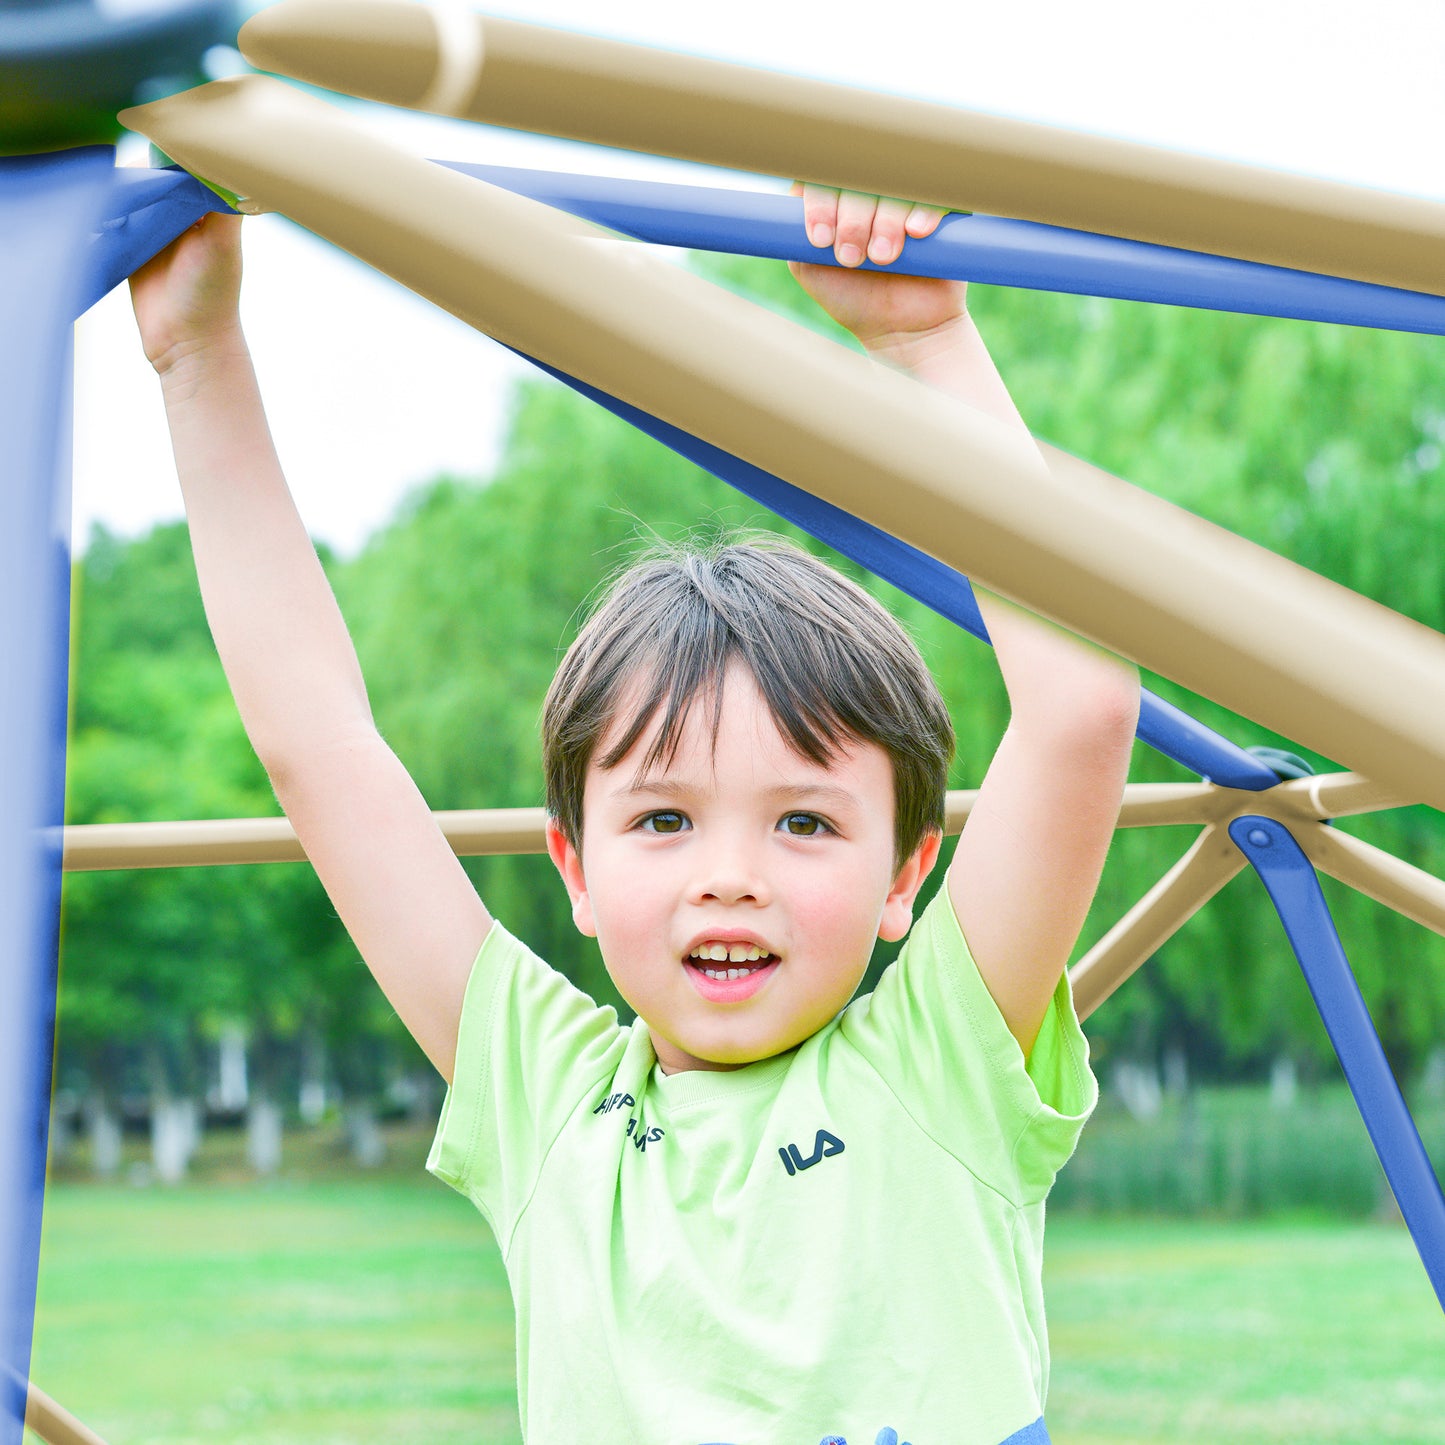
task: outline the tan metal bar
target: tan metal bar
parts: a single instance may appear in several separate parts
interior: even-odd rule
[[[1318,869],[1437,933],[1445,935],[1445,882],[1384,851],[1336,829],[1317,824],[1311,827],[1291,829],[1304,852]]]
[[[1220,824],[1208,825],[1188,851],[1102,939],[1069,971],[1078,1018],[1086,1019],[1173,934],[1245,866],[1246,860]]]
[[[277,818],[78,825],[64,829],[63,870],[72,872],[140,868],[250,864],[305,861],[305,855],[288,819]],[[545,853],[545,811],[539,807],[514,809],[438,811],[434,816],[458,856]]]
[[[1226,811],[1235,791],[1204,782],[1186,783],[1131,784],[1126,787],[1118,822],[1118,827],[1135,827],[1181,825],[1201,825],[1215,820]]]
[[[270,818],[69,825],[63,831],[63,870],[73,872],[161,867],[210,866],[304,861],[305,856],[291,826],[283,816]],[[545,811],[539,807],[514,809],[437,811],[434,815],[445,837],[459,856],[545,853]],[[1119,827],[1201,823],[1208,804],[1226,792],[1206,784],[1136,784],[1126,788]],[[945,798],[945,832],[951,835],[960,832],[977,797],[977,790],[952,790]]]
[[[277,818],[68,825],[63,834],[63,870],[69,872],[192,866],[214,866],[305,861],[305,855],[287,818]],[[459,856],[478,856],[546,853],[545,811],[539,807],[514,809],[437,811],[434,815],[445,837]],[[948,832],[959,832],[977,793],[953,792],[947,798]]]
[[[243,76],[124,112],[122,119],[196,172],[296,219],[492,335],[781,476],[902,537],[1003,595],[1390,786],[1445,809],[1445,638],[1072,458],[1046,468],[1026,438],[958,403],[622,243],[580,241],[559,227],[546,207],[418,160],[353,129],[334,109],[275,80]]]
[[[27,1384],[25,1427],[49,1445],[107,1445],[101,1437],[58,1404],[31,1382]]]
[[[427,7],[403,2],[353,4],[344,0],[284,0],[248,20],[237,42],[253,65],[354,95],[529,131],[1019,218],[1445,294],[1445,207],[1438,203],[1001,117],[485,16],[470,16],[470,29],[443,31]]]
[[[978,790],[951,790],[945,795],[945,836],[957,835],[961,831],[978,797]]]
[[[1284,820],[1291,821],[1296,818],[1318,820],[1408,806],[1420,800],[1384,787],[1374,780],[1353,772],[1339,772],[1286,781],[1270,791],[1271,800]]]
[[[69,872],[304,861],[305,855],[288,820],[281,818],[169,821],[110,824],[69,825],[63,831],[62,869]]]

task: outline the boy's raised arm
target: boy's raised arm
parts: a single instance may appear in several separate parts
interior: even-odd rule
[[[146,354],[160,375],[207,618],[248,735],[308,856],[358,949],[403,1021],[443,1076],[450,1082],[462,1001],[470,968],[491,920],[412,780],[376,730],[354,649],[318,558],[291,499],[275,452],[239,320],[240,218],[209,215],[132,277],[132,296]]]
[[[1139,681],[1136,667],[980,589],[975,589],[1009,695],[1011,717],[959,842],[948,876],[950,898],[973,957],[1010,1030],[1028,1056],[1089,910],[1116,824],[1138,717]],[[967,310],[965,283],[818,267],[794,268],[805,288],[876,357],[1029,435]],[[804,191],[806,224],[814,245],[831,246],[845,267],[896,260],[907,236],[928,236],[944,213],[900,202],[809,187]]]

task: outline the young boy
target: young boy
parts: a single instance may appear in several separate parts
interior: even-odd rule
[[[388,998],[451,1087],[428,1167],[473,1200],[496,1231],[516,1299],[520,1414],[531,1445],[583,1440],[621,1445],[809,1445],[827,1430],[865,1441],[891,1421],[916,1445],[980,1445],[1041,1440],[1048,1367],[1040,1277],[1044,1199],[1096,1098],[1063,970],[1094,892],[1119,806],[1139,701],[1135,670],[998,600],[981,596],[1013,712],[942,889],[876,992],[849,1005],[877,939],[902,939],[939,848],[952,727],[912,641],[863,591],[799,552],[746,546],[646,563],[625,577],[567,653],[545,705],[548,842],[582,932],[596,936],[609,972],[639,1018],[626,1030],[491,920],[402,766],[377,734],[348,635],[281,477],[239,326],[237,222],[211,216],[133,278],[134,300],[147,354],[162,379],[208,617],[249,736],[330,897]],[[878,358],[1021,427],[966,310],[962,284],[802,266],[799,281]],[[906,234],[928,235],[940,213],[811,187],[803,191],[809,236],[848,267],[896,259]]]

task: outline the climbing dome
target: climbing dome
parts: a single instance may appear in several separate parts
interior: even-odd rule
[[[203,54],[236,33],[229,4],[178,0],[126,19],[72,0],[0,11],[0,333],[7,341],[0,401],[3,688],[0,742],[10,763],[0,787],[0,1101],[0,1379],[7,1381],[0,1445],[19,1443],[23,1419],[53,1443],[95,1438],[28,1383],[53,1034],[60,871],[301,859],[284,819],[62,827],[69,545],[66,493],[70,323],[208,210],[278,211],[398,279],[986,641],[967,577],[1345,766],[1320,776],[1240,747],[1146,692],[1139,738],[1197,773],[1198,783],[1130,786],[1119,825],[1197,824],[1197,841],[1071,972],[1080,1016],[1088,1016],[1236,873],[1251,866],[1274,901],[1435,1292],[1445,1303],[1445,1198],[1383,1053],[1321,893],[1317,869],[1445,934],[1445,883],[1329,826],[1336,817],[1422,803],[1445,809],[1445,638],[1052,447],[1023,447],[994,423],[655,259],[622,239],[816,262],[795,198],[424,161],[368,137],[316,96],[261,74],[198,84]],[[957,211],[891,269],[1000,284],[1437,334],[1445,332],[1445,207],[831,85],[392,0],[286,0],[245,24],[238,44],[255,67],[366,99],[529,131],[928,202]],[[459,853],[543,851],[540,809],[443,814],[442,827]],[[116,171],[117,113],[183,168]],[[961,827],[973,795],[949,795],[949,828]]]

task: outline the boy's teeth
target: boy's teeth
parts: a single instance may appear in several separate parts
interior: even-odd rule
[[[743,943],[726,944],[722,943],[703,944],[692,950],[690,956],[695,959],[719,962],[729,962],[735,964],[753,962],[768,956],[765,951],[754,945]]]

